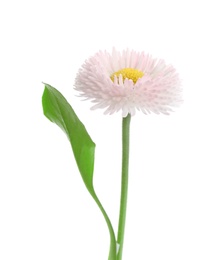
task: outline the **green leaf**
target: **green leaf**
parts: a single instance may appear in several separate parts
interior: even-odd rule
[[[42,98],[43,111],[45,116],[51,121],[59,126],[66,134],[71,144],[75,159],[80,172],[84,182],[89,192],[99,207],[104,217],[108,227],[110,235],[110,249],[109,256],[108,260],[116,260],[116,241],[113,228],[109,219],[95,192],[93,185],[94,156],[95,150],[95,144],[90,137],[81,121],[79,119],[70,105],[60,92],[51,86],[46,83],[44,91]]]

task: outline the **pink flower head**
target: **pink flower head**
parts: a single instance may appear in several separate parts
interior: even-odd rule
[[[112,114],[121,110],[122,112],[122,116],[125,117],[129,114],[134,115],[137,109],[146,114],[152,112],[158,114],[162,113],[167,114],[172,111],[172,107],[178,106],[182,102],[181,97],[181,92],[180,81],[177,73],[173,66],[165,64],[164,60],[158,60],[153,58],[148,54],[131,51],[127,49],[121,53],[113,49],[112,54],[105,51],[101,51],[97,53],[92,57],[85,61],[78,73],[75,82],[75,89],[80,92],[80,96],[92,100],[95,104],[91,109],[102,108],[106,108],[105,113],[108,114]]]

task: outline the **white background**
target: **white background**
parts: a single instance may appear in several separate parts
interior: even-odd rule
[[[126,233],[123,260],[218,260],[218,140],[217,133],[218,91],[217,68],[218,52],[217,27],[218,21],[216,1],[137,0],[133,1],[105,1],[101,0],[59,1],[16,1],[2,0],[0,6],[0,113],[1,119],[0,152],[0,260],[7,260],[64,260],[107,260],[109,241],[108,231],[102,215],[86,190],[78,171],[67,139],[60,129],[45,118],[42,113],[41,98],[44,86],[41,82],[47,82],[60,90],[71,104],[97,145],[94,181],[97,193],[112,220],[115,230],[117,229],[120,179],[121,127],[121,115],[105,116],[101,110],[89,111],[90,103],[79,100],[73,89],[74,79],[79,68],[86,58],[101,49],[110,51],[114,45],[119,50],[127,48],[148,52],[155,57],[163,58],[177,68],[183,81],[183,94],[184,104],[169,116],[145,115],[138,113],[131,121],[131,132],[130,181]]]

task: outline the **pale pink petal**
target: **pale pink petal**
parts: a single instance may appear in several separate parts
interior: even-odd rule
[[[123,118],[129,114],[135,115],[136,110],[141,111],[146,114],[148,114],[152,112],[158,114],[168,114],[172,112],[172,108],[182,104],[180,80],[176,71],[173,66],[167,64],[161,59],[158,60],[153,58],[148,54],[141,53],[126,49],[121,53],[114,48],[113,47],[112,54],[100,51],[86,61],[79,70],[75,82],[75,88],[79,93],[82,98],[89,99],[96,104],[91,109],[104,108],[106,114],[112,114],[121,110]],[[122,75],[114,76],[113,82],[110,77],[113,73],[125,68],[130,68],[137,69],[143,72],[144,76],[138,79],[135,85],[132,80],[127,78],[124,80]]]

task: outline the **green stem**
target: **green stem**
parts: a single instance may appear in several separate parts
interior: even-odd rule
[[[121,187],[120,208],[119,223],[118,227],[117,242],[119,246],[119,250],[117,256],[117,260],[121,260],[122,259],[122,255],[124,239],[125,224],[126,218],[127,201],[128,185],[128,176],[129,156],[129,133],[131,117],[129,113],[128,116],[124,118],[123,117],[122,128],[122,172]]]
[[[108,216],[102,205],[97,196],[95,193],[94,189],[90,190],[90,192],[100,209],[105,219],[109,230],[110,236],[110,248],[109,253],[108,260],[116,260],[116,241],[114,231],[112,225]]]

